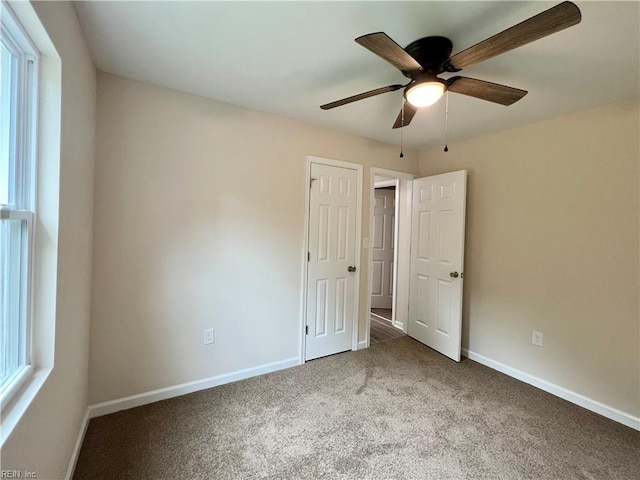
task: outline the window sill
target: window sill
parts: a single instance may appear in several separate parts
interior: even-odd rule
[[[45,382],[51,372],[52,368],[42,368],[34,370],[22,380],[20,385],[15,392],[12,392],[12,398],[6,408],[2,407],[0,429],[0,447],[2,447],[11,434]]]
[[[6,386],[0,389],[0,409],[5,410],[10,406],[14,398],[22,391],[24,386],[30,381],[33,374],[33,368],[30,364],[26,366],[23,366],[14,373],[6,383]]]

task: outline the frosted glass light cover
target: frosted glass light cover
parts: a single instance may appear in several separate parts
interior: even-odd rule
[[[424,82],[416,85],[409,89],[406,94],[407,101],[416,107],[425,107],[434,104],[443,94],[445,90],[443,82]]]

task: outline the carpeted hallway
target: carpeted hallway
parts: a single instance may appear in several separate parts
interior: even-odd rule
[[[76,469],[74,479],[246,479],[250,478],[433,479],[640,479],[640,433],[466,359],[458,365],[406,336],[378,344],[366,350],[335,355],[294,368],[94,419],[90,423]]]

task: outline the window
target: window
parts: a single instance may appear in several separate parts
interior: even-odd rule
[[[31,370],[30,347],[31,313],[31,272],[35,217],[35,184],[37,81],[37,52],[7,5],[2,3],[0,46],[1,53],[0,72],[0,406],[5,407],[15,392],[28,377]]]

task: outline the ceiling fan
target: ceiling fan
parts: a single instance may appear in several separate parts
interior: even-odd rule
[[[430,36],[414,41],[404,49],[383,32],[372,33],[356,38],[356,42],[398,68],[404,76],[410,79],[409,83],[391,85],[366,92],[323,105],[319,108],[327,110],[367,98],[404,88],[405,103],[393,126],[399,128],[409,125],[418,108],[428,106],[436,102],[446,90],[509,106],[526,95],[527,91],[507,86],[462,76],[455,76],[446,79],[438,78],[439,73],[456,72],[579,23],[581,19],[580,10],[573,2],[565,1],[485,40],[452,56],[452,43],[448,38],[440,36]]]

